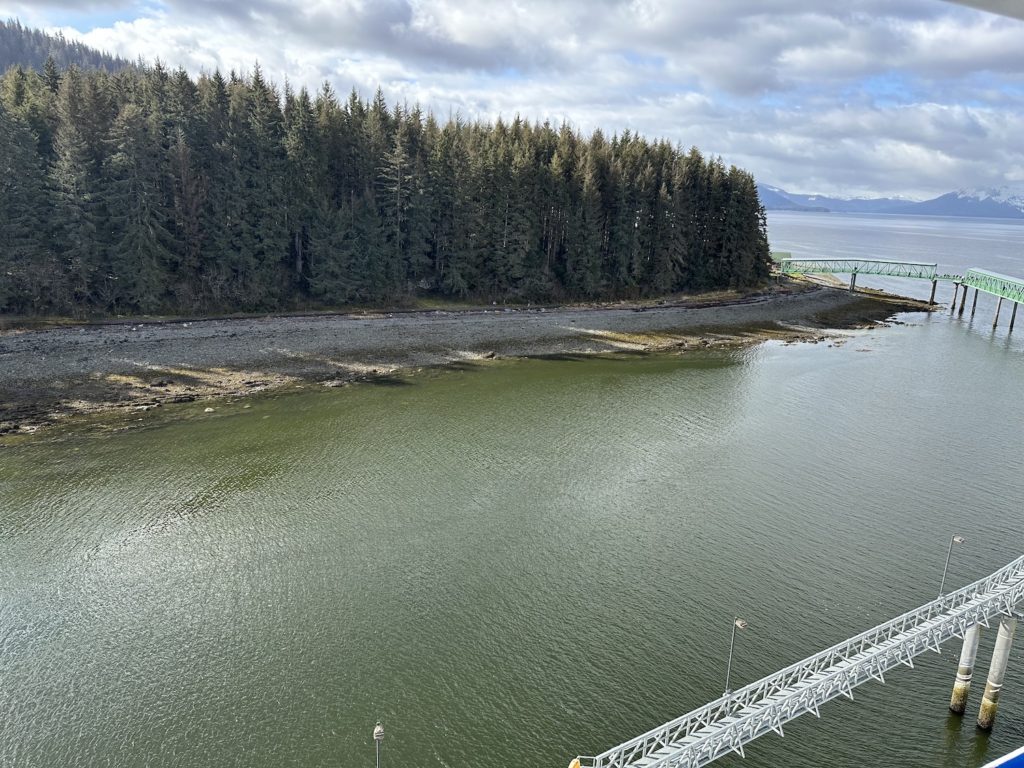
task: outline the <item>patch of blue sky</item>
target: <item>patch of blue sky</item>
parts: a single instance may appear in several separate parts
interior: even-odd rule
[[[663,56],[643,53],[629,49],[619,50],[619,55],[629,64],[634,66],[655,69],[663,69],[666,64],[666,58]]]
[[[1005,100],[1017,103],[1019,107],[1024,107],[1024,86],[1016,85],[1006,85],[999,88],[999,90],[1001,95],[1007,99]],[[991,106],[991,102],[989,102],[989,106]]]
[[[851,84],[844,89],[843,96],[850,100],[869,98],[875,106],[882,107],[900,106],[918,102],[927,97],[920,83],[902,73],[896,72],[887,72]]]
[[[1018,79],[1007,79],[987,73],[976,73],[966,80],[964,87],[957,92],[957,103],[964,106],[982,108],[996,105],[1007,107],[1017,106],[1019,111],[1024,108],[1024,84]]]
[[[860,105],[872,99],[858,84],[845,89],[836,90],[830,85],[808,84],[790,85],[784,90],[769,90],[742,100],[734,98],[731,102],[739,109],[755,109],[791,113],[816,114],[838,108]],[[726,98],[717,98],[714,103],[721,104],[729,103]]]
[[[53,9],[48,15],[50,24],[55,27],[70,27],[81,32],[86,32],[99,28],[108,28],[119,22],[127,22],[138,18],[142,15],[137,7],[123,7],[97,8],[80,11],[68,8]]]
[[[798,91],[791,90],[786,92],[771,91],[765,93],[756,99],[756,104],[761,107],[772,109],[783,109],[788,110],[804,102]]]

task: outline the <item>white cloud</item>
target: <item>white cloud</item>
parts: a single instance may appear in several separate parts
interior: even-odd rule
[[[1018,148],[1024,122],[1024,23],[933,0],[854,0],[844,5],[797,0],[519,0],[311,0],[299,4],[282,0],[152,0],[152,4],[55,0],[8,4],[0,0],[0,15],[17,15],[28,23],[59,27],[88,43],[126,57],[156,59],[191,70],[249,70],[257,60],[273,79],[316,89],[326,77],[342,95],[354,85],[369,96],[379,83],[390,98],[419,102],[443,116],[456,111],[469,118],[521,114],[532,119],[567,120],[584,129],[600,127],[610,132],[627,128],[701,148],[752,170],[760,179],[799,191],[927,195],[1022,175],[1024,153]],[[94,25],[81,22],[91,14],[104,21]]]

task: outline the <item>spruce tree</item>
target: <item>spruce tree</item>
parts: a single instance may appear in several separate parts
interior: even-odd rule
[[[183,127],[175,128],[171,145],[168,152],[169,170],[172,184],[173,240],[178,256],[178,270],[171,290],[177,298],[177,304],[194,311],[200,308],[202,291],[200,280],[206,234],[204,227],[204,212],[207,202],[207,182],[197,169],[194,156]]]
[[[397,296],[405,291],[405,285],[410,214],[413,197],[413,160],[409,152],[409,141],[408,128],[399,109],[394,119],[397,125],[389,150],[384,153],[377,181],[377,199],[380,211],[381,239],[385,247],[381,257],[386,282],[391,296]]]
[[[89,147],[80,126],[84,121],[84,107],[82,101],[82,80],[77,71],[71,67],[61,79],[56,101],[56,128],[54,138],[54,160],[51,166],[52,183],[55,190],[54,213],[51,226],[57,251],[61,254],[74,301],[83,307],[93,306],[106,311],[120,276],[103,270],[99,258],[101,250],[97,235],[97,220],[100,214],[96,207],[98,176]]]
[[[43,70],[43,79],[48,89],[54,94],[58,93],[61,81],[61,75],[54,58],[51,54],[46,59]]]
[[[50,207],[43,168],[36,154],[35,140],[24,121],[12,114],[0,102],[0,241],[4,244],[0,251],[0,312],[31,313],[68,310],[66,275],[56,262],[48,242],[46,220]]]
[[[303,88],[297,96],[286,92],[284,145],[287,161],[284,191],[286,199],[287,224],[289,240],[291,276],[297,291],[307,292],[310,272],[310,261],[313,256],[310,245],[311,232],[318,214],[317,197],[323,195],[324,156],[312,101],[307,91]]]
[[[125,310],[152,312],[162,307],[170,278],[169,265],[175,260],[171,250],[172,236],[165,227],[168,216],[162,205],[160,185],[162,168],[158,145],[150,136],[151,126],[139,105],[129,104],[124,107],[115,122],[110,135],[111,154],[105,166],[105,189],[102,200],[111,228],[111,238],[104,267],[107,271],[118,278],[111,309],[116,312]]]

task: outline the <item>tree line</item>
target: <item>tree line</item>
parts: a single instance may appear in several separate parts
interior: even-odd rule
[[[256,311],[322,306],[403,304],[424,296],[506,302],[627,298],[756,285],[768,275],[770,261],[763,212],[751,174],[720,161],[627,131],[612,137],[517,118],[484,123],[452,117],[444,122],[414,106],[388,105],[380,91],[369,101],[354,93],[340,100],[326,83],[317,93],[274,87],[257,67],[251,74],[189,76],[185,71],[143,65],[112,71],[57,67],[51,59],[41,71],[16,66],[0,79],[0,310],[9,313],[115,314]]]
[[[42,71],[47,60],[52,59],[55,66],[63,68],[74,64],[81,67],[106,69],[112,71],[128,67],[131,63],[121,58],[109,55],[76,41],[66,39],[62,34],[51,35],[41,31],[25,27],[15,18],[4,21],[0,20],[0,71],[4,71],[13,66],[22,66]]]

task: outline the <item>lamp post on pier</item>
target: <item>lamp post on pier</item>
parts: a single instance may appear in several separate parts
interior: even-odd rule
[[[373,738],[375,743],[376,753],[376,764],[377,768],[380,768],[380,750],[384,735],[384,729],[380,721],[378,721],[375,726],[373,732]]]
[[[737,629],[744,630],[748,625],[746,621],[736,616],[732,625],[730,645],[727,666],[725,685],[725,696],[729,696],[732,692],[730,686],[731,669],[735,643],[736,633]]]
[[[953,535],[950,540],[942,576],[938,597],[941,598],[944,591],[944,587],[952,550],[954,544],[961,544],[965,542],[965,537],[958,535]]]

